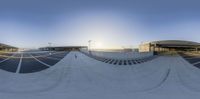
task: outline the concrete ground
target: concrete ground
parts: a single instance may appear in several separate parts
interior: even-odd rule
[[[200,88],[199,84],[200,80],[200,70],[186,61],[180,56],[161,56],[150,61],[141,64],[127,65],[117,65],[109,64],[96,60],[85,55],[79,52],[73,51],[68,54],[67,56],[52,67],[39,72],[24,74],[17,74],[0,70],[0,95],[2,99],[200,99]],[[77,58],[74,56],[77,55]]]

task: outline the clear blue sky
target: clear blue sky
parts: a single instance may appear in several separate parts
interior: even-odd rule
[[[92,40],[96,42],[101,43],[101,47],[109,48],[110,47],[125,47],[136,46],[142,42],[156,40],[175,39],[195,41],[200,42],[200,36],[199,38],[200,30],[200,2],[197,0],[0,0],[0,42],[8,44],[19,47],[31,48],[35,48],[43,46],[47,46],[50,41],[54,46],[69,45],[87,45],[87,40]]]

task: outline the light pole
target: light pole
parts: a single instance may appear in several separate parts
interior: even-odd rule
[[[89,40],[88,43],[89,43],[88,48],[89,52],[91,49],[91,44],[92,40]]]
[[[51,47],[52,43],[49,42],[48,45],[49,43],[49,47]]]
[[[49,43],[49,49],[47,49],[51,52],[49,54],[51,55],[52,54],[51,51],[51,47],[52,43],[49,42],[48,45]]]

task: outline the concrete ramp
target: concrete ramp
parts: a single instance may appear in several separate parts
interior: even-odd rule
[[[177,56],[172,57],[168,56],[161,56],[151,61],[142,64],[132,65],[117,65],[107,64],[89,57],[79,52],[74,51],[69,53],[66,57],[57,64],[51,68],[34,74],[21,75],[13,74],[4,71],[0,71],[1,76],[0,81],[1,84],[0,89],[0,95],[6,99],[13,99],[11,98],[20,99],[33,99],[37,98],[42,99],[53,99],[57,98],[62,99],[103,99],[156,99],[199,99],[199,84],[200,80],[199,73],[200,75],[200,70],[192,66],[182,59],[181,57]]]
[[[176,68],[176,70],[178,74],[179,79],[183,86],[188,89],[195,92],[200,92],[200,69],[194,66],[183,59],[183,58],[179,57],[181,58],[177,58],[177,62],[178,62],[180,63],[177,63],[182,65],[177,65]]]
[[[170,72],[169,66],[164,63],[163,58],[159,58],[152,61],[148,63],[144,64],[129,66],[118,66],[112,65],[97,61],[94,59],[90,58],[83,54],[79,52],[72,52],[69,54],[69,58],[71,56],[72,57],[71,72],[70,76],[71,82],[67,90],[77,91],[78,90],[86,90],[90,92],[97,91],[101,91],[112,92],[114,91],[119,93],[123,92],[124,93],[129,92],[133,93],[134,92],[140,92],[149,91],[159,87],[160,86],[164,83],[168,76]],[[79,57],[76,59],[74,58],[75,55]],[[158,61],[163,61],[162,63],[156,62]]]

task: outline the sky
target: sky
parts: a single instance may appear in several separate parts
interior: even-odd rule
[[[48,46],[48,43],[52,43],[52,46],[72,46],[70,45],[79,46],[77,45],[87,46],[89,40],[92,40],[92,46],[95,48],[113,48],[136,47],[141,43],[144,42],[159,40],[186,40],[200,42],[200,37],[198,36],[200,33],[200,5],[200,1],[196,0],[0,0],[0,42],[22,48],[36,48],[46,46]]]

